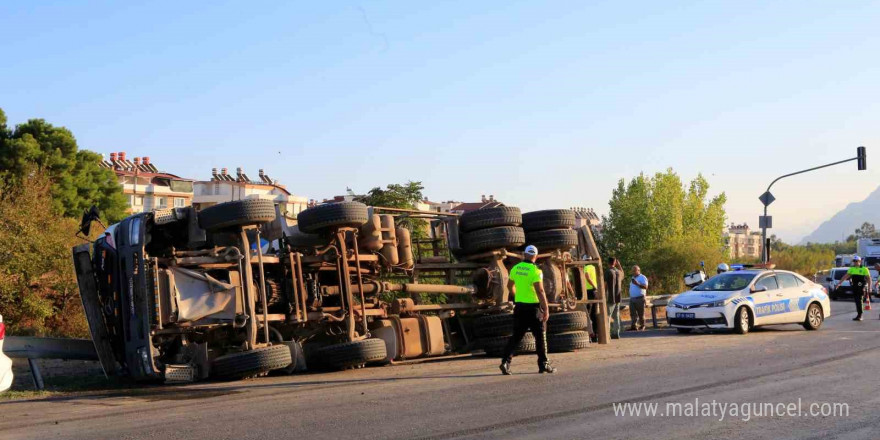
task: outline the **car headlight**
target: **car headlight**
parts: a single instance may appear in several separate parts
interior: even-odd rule
[[[667,308],[678,308],[680,307],[677,303],[673,302],[668,302],[667,304]]]
[[[717,301],[709,304],[709,307],[725,307],[731,301],[727,300],[723,300],[721,301]]]

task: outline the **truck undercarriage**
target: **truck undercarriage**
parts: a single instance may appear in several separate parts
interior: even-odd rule
[[[178,208],[134,215],[109,228],[99,240],[73,248],[80,291],[92,335],[105,372],[145,381],[187,382],[207,378],[238,378],[264,374],[272,370],[336,369],[466,353],[477,350],[498,356],[513,328],[507,289],[507,269],[522,259],[520,250],[527,240],[542,250],[539,258],[551,307],[548,335],[551,350],[569,351],[585,347],[589,342],[584,305],[596,307],[598,342],[609,342],[601,276],[593,298],[588,297],[583,266],[602,265],[589,228],[573,229],[573,212],[564,209],[521,214],[516,207],[488,208],[460,216],[412,210],[371,207],[355,202],[326,203],[301,212],[295,222],[284,216],[270,200],[250,199],[223,203],[196,212],[193,208]],[[534,350],[534,342],[525,338],[520,351]]]

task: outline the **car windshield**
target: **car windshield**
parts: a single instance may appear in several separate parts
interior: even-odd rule
[[[833,272],[833,277],[835,280],[839,280],[843,278],[843,277],[847,272],[847,270],[836,270],[834,271]]]
[[[756,274],[754,273],[745,273],[729,272],[716,275],[693,289],[695,291],[734,291],[744,289],[755,278]]]

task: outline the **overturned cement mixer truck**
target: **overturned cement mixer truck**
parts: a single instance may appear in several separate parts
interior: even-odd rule
[[[596,298],[587,298],[583,266],[602,265],[589,228],[574,229],[574,211],[552,210],[522,214],[516,207],[487,208],[458,215],[370,206],[355,202],[324,203],[305,210],[293,220],[269,199],[243,199],[203,208],[175,208],[135,214],[109,227],[95,241],[74,247],[73,256],[82,301],[97,354],[107,374],[125,375],[141,381],[188,382],[212,377],[230,379],[261,375],[276,369],[290,373],[307,369],[342,369],[400,361],[482,352],[497,357],[513,330],[507,287],[508,268],[522,259],[521,249],[527,241],[541,249],[540,261],[551,306],[548,342],[551,351],[571,351],[589,346],[585,305],[597,307],[600,322],[606,323],[601,284]],[[98,211],[93,210],[83,216],[82,231],[86,237]],[[598,342],[608,343],[608,325],[598,325]],[[527,337],[519,348],[523,353],[534,349],[534,341]]]

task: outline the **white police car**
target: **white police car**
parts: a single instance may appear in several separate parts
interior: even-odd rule
[[[723,273],[715,276],[689,291],[672,298],[666,309],[668,324],[684,334],[696,328],[719,329],[733,329],[736,333],[745,334],[753,327],[765,325],[799,323],[809,330],[817,330],[831,313],[830,301],[825,288],[795,273],[781,270],[751,269]]]

